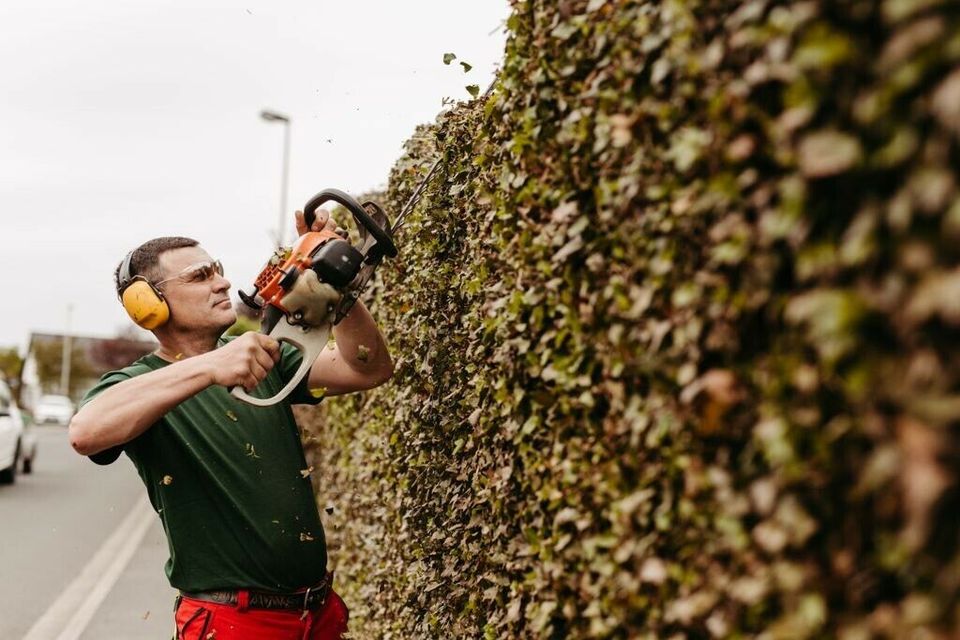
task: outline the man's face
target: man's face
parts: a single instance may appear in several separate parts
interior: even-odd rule
[[[225,277],[214,272],[211,277],[205,279],[201,277],[186,282],[178,276],[203,263],[210,263],[214,261],[205,250],[198,246],[174,249],[164,252],[158,257],[163,276],[156,281],[169,280],[158,286],[167,300],[171,313],[170,323],[180,329],[217,329],[221,331],[232,325],[237,318],[228,292],[231,284]]]

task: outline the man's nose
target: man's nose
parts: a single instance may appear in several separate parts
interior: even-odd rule
[[[215,291],[225,291],[231,289],[231,284],[229,280],[225,277],[216,273],[214,283],[214,287]]]

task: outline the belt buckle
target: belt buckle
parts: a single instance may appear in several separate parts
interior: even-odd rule
[[[325,590],[329,588],[329,583],[326,578],[319,586],[312,587],[308,587],[304,593],[302,610],[305,612],[309,610],[309,599],[310,595],[318,590]],[[327,594],[325,592],[319,604],[318,608],[322,607],[325,603]]]

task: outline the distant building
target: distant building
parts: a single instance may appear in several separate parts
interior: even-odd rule
[[[99,338],[80,336],[68,336],[70,353],[69,388],[65,393],[61,386],[61,369],[64,335],[33,333],[30,337],[28,349],[21,372],[20,405],[31,410],[41,395],[48,394],[68,395],[75,403],[81,398],[84,392],[95,384],[103,373],[127,366],[142,356],[155,350],[159,346],[156,342],[123,337],[109,338]]]

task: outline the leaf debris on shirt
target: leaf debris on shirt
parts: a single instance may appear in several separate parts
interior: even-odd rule
[[[162,479],[162,484],[164,485],[168,485],[172,484],[173,480],[172,476],[168,475],[164,475]]]
[[[357,359],[362,362],[367,362],[369,359],[369,355],[370,351],[366,346],[361,344],[358,347]]]
[[[315,398],[323,398],[327,391],[326,387],[319,387],[315,388],[311,388],[309,391],[311,396]]]
[[[246,456],[259,459],[261,457],[256,453],[254,445],[250,443],[246,443]]]
[[[314,537],[308,533],[302,533],[304,532],[300,533],[300,541],[303,542],[310,541],[314,541]]]
[[[231,410],[226,410],[225,414],[228,418],[234,422],[238,422],[238,418],[235,413]]]
[[[304,469],[300,470],[300,471],[302,478],[306,478],[310,476],[310,475],[314,470],[314,466],[311,465],[311,466],[306,469]]]

